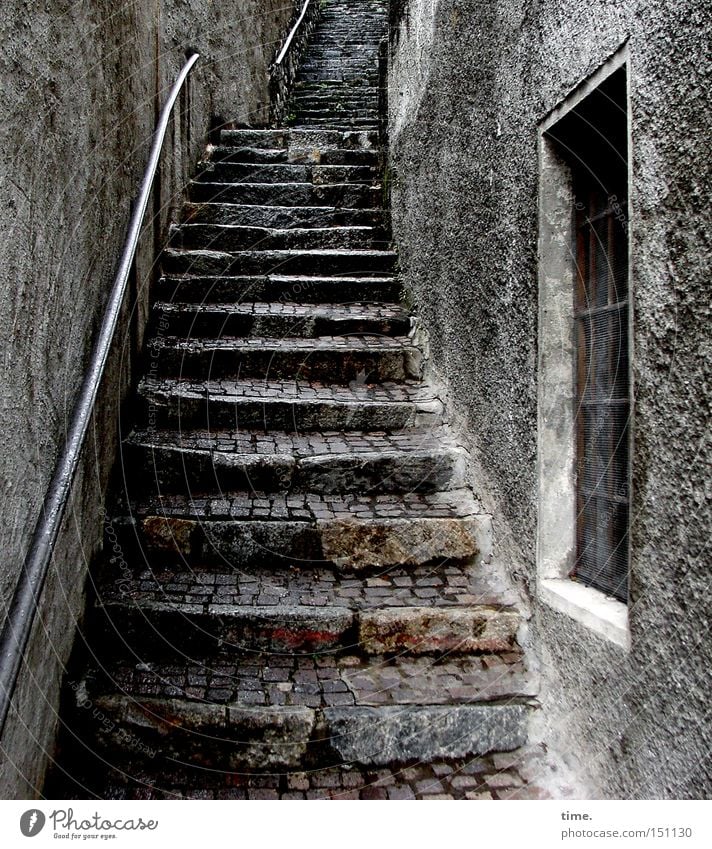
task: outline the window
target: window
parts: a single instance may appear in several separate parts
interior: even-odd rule
[[[539,584],[542,598],[622,645],[627,645],[627,611],[629,564],[631,394],[630,365],[627,56],[623,50],[568,99],[542,124],[540,138],[541,188],[540,201],[539,524]]]

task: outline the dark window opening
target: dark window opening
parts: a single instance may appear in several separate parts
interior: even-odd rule
[[[630,512],[629,476],[630,364],[629,314],[627,109],[625,68],[619,69],[567,114],[549,133],[571,166],[575,225],[576,288],[574,293],[576,440],[576,560],[571,576],[624,602],[628,600],[628,540]]]

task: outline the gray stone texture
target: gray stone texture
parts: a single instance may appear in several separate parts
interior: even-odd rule
[[[536,606],[531,639],[540,649],[545,686],[544,710],[551,742],[576,760],[594,796],[708,798],[712,789],[708,673],[711,663],[708,559],[709,500],[705,500],[705,439],[709,418],[709,273],[710,261],[709,52],[706,47],[712,16],[709,4],[588,0],[483,3],[472,0],[403,0],[393,6],[394,29],[389,82],[390,175],[393,227],[409,294],[429,333],[434,364],[450,388],[454,409],[466,424],[481,467],[486,508],[496,514],[499,551],[508,554],[535,598],[537,281],[537,123],[628,38],[631,74],[635,430],[634,434],[631,617],[632,652],[627,654],[545,606]]]
[[[4,508],[0,522],[0,596],[5,603],[12,593],[65,430],[125,235],[131,203],[146,162],[156,105],[163,102],[189,48],[203,54],[169,132],[153,209],[158,216],[143,238],[138,260],[135,315],[124,314],[94,423],[99,439],[87,447],[55,557],[15,701],[19,715],[13,712],[1,745],[0,794],[5,799],[39,794],[55,728],[59,683],[82,606],[82,591],[87,565],[99,546],[103,529],[103,494],[116,447],[114,422],[147,317],[147,287],[157,246],[162,240],[175,203],[202,150],[209,126],[227,120],[258,125],[268,117],[268,66],[292,16],[293,4],[268,0],[192,0],[118,5],[107,0],[53,1],[39,6],[6,0],[0,19],[0,74],[3,96],[0,106],[0,168],[5,200],[0,211],[0,348],[4,356],[3,399],[0,409],[0,475],[4,489]],[[23,722],[32,714],[32,732]]]
[[[453,758],[487,754],[491,751],[508,751],[522,746],[526,740],[526,707],[522,705],[483,706],[476,705],[439,707],[329,708],[324,711],[331,746],[344,763],[357,763],[367,765],[381,765],[413,759],[431,760],[441,758]]]

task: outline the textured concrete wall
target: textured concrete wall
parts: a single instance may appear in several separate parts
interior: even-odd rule
[[[393,222],[409,293],[430,335],[435,367],[450,389],[454,411],[465,421],[481,468],[477,484],[498,518],[500,552],[535,600],[537,312],[537,124],[545,114],[629,38],[631,63],[635,428],[631,630],[633,649],[629,655],[545,606],[535,603],[532,640],[542,662],[545,734],[585,774],[592,794],[631,797],[703,797],[712,793],[712,765],[709,754],[708,673],[711,660],[708,563],[709,498],[705,494],[705,442],[709,411],[708,271],[710,266],[709,55],[705,48],[712,25],[710,7],[688,0],[673,5],[657,0],[541,0],[537,2],[462,0],[400,0],[392,4],[394,23],[389,81]]]
[[[0,411],[0,478],[4,503],[0,518],[0,599],[7,604],[20,569],[65,429],[125,236],[131,202],[145,165],[158,103],[162,103],[189,48],[203,54],[171,128],[161,168],[160,189],[150,208],[157,220],[146,228],[138,262],[136,320],[130,323],[127,307],[95,422],[97,438],[88,446],[47,585],[0,757],[0,798],[38,794],[54,734],[59,682],[72,643],[75,619],[81,614],[86,568],[101,542],[103,493],[114,456],[117,412],[128,385],[147,310],[146,290],[157,245],[211,125],[227,120],[239,123],[264,123],[268,114],[268,67],[295,8],[291,0],[153,0],[143,3],[116,3],[105,0],[59,0],[37,5],[18,0],[5,0],[0,18],[0,182],[3,187],[0,220],[0,345],[4,375]]]

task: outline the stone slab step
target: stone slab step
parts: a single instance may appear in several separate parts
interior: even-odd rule
[[[310,183],[316,185],[355,184],[373,184],[377,178],[376,170],[370,166],[278,163],[274,164],[257,163],[244,163],[220,161],[199,162],[195,179],[202,182],[215,183],[230,183],[243,182],[255,184],[260,183]]]
[[[138,548],[161,562],[179,556],[191,564],[223,563],[235,568],[248,568],[265,562],[300,565],[327,563],[348,571],[373,571],[396,566],[415,566],[437,560],[477,558],[480,563],[491,554],[491,520],[468,490],[451,490],[446,492],[385,495],[236,492],[212,496],[164,495],[132,506],[130,520],[116,519],[127,552]]]
[[[188,193],[191,200],[197,203],[215,202],[260,205],[287,206],[321,206],[347,208],[380,208],[383,203],[383,190],[380,185],[358,184],[333,184],[317,185],[310,183],[214,183],[193,181],[188,188]]]
[[[289,337],[280,338],[266,337],[235,338],[226,336],[205,339],[159,336],[147,341],[151,352],[153,373],[157,376],[210,377],[252,377],[269,379],[290,378],[307,381],[330,380],[346,383],[360,379],[369,382],[416,380],[422,378],[423,366],[422,350],[407,337],[353,335],[349,336],[323,336],[311,338]]]
[[[327,226],[303,228],[297,227],[282,228],[226,224],[211,224],[186,223],[171,226],[169,244],[174,249],[202,249],[231,252],[242,251],[318,250],[331,249],[386,249],[390,247],[390,240],[383,229],[370,226]]]
[[[362,129],[376,132],[379,125],[379,121],[374,119],[358,117],[350,118],[346,115],[344,116],[339,116],[338,121],[332,116],[322,117],[314,117],[301,119],[297,116],[293,118],[291,123],[297,128],[316,130],[322,127],[327,127],[332,128],[335,124],[339,125],[342,131],[346,131],[350,129]]]
[[[165,249],[162,254],[162,264],[166,274],[187,273],[197,275],[221,275],[320,274],[331,276],[341,274],[349,275],[381,273],[393,273],[396,266],[396,253],[385,250],[327,249],[299,250],[295,249],[275,250],[251,250],[229,252],[202,250],[185,250]]]
[[[379,89],[374,87],[359,91],[334,89],[327,91],[316,89],[309,90],[297,89],[294,93],[292,103],[296,105],[311,105],[321,107],[356,108],[378,108]]]
[[[238,336],[311,338],[323,336],[342,336],[358,334],[385,336],[407,336],[411,330],[411,318],[403,308],[394,304],[309,304],[273,302],[181,303],[183,302],[156,302],[153,308],[153,326],[166,336],[203,337]]]
[[[355,149],[295,147],[273,148],[238,147],[226,145],[216,145],[208,148],[207,155],[208,159],[215,162],[230,162],[272,164],[283,163],[310,163],[339,166],[368,166],[375,168],[379,163],[379,151],[372,149]]]
[[[202,204],[186,203],[183,210],[183,221],[188,224],[212,224],[275,228],[374,227],[383,227],[383,209],[353,209],[324,206],[307,207],[293,206],[267,206],[223,203],[206,203]]]
[[[248,661],[237,658],[188,662],[179,666],[113,665],[107,675],[88,676],[76,690],[78,709],[90,702],[95,708],[84,721],[92,727],[94,742],[115,759],[141,751],[158,753],[169,762],[191,763],[210,768],[245,768],[267,771],[276,767],[313,767],[347,763],[382,765],[409,761],[474,756],[515,750],[525,744],[527,719],[533,706],[534,686],[517,654],[507,663],[497,656],[489,667],[486,657],[456,658],[433,664],[432,658],[383,659],[284,657],[252,654]]]
[[[109,562],[96,592],[95,617],[102,637],[94,641],[100,656],[138,657],[147,660],[170,657],[236,651],[359,653],[363,655],[407,655],[516,652],[520,620],[510,592],[502,590],[480,570],[467,563],[392,570],[374,578],[346,577],[328,568],[277,570],[261,567],[245,572],[197,572],[174,567],[126,574],[114,560]]]
[[[224,303],[247,301],[277,302],[287,305],[294,303],[325,304],[333,303],[346,304],[365,302],[378,303],[395,303],[400,301],[401,285],[397,277],[386,274],[354,277],[347,275],[332,276],[324,275],[317,276],[276,274],[253,276],[234,276],[174,275],[161,278],[154,287],[157,298],[166,301],[176,300],[182,302],[195,301],[201,303],[217,302]]]
[[[515,800],[576,799],[575,781],[568,783],[557,758],[539,744],[508,752],[461,759],[439,759],[431,761],[409,761],[377,767],[370,767],[351,764],[305,771],[289,771],[265,774],[236,771],[209,773],[197,766],[169,764],[157,775],[152,769],[151,761],[122,762],[122,769],[107,770],[106,763],[100,763],[94,775],[86,775],[78,763],[71,777],[57,771],[51,776],[47,798],[70,800],[86,799],[89,794],[108,800],[168,800],[172,799],[259,800],[464,800]]]
[[[306,149],[374,150],[379,147],[378,133],[358,131],[347,129],[323,129],[315,130],[292,128],[282,128],[280,129],[248,130],[222,130],[221,135],[221,144],[225,146],[297,150]]]
[[[200,381],[144,378],[138,388],[139,401],[143,405],[142,418],[151,427],[253,429],[278,430],[290,432],[336,430],[343,431],[366,430],[395,430],[415,426],[434,426],[440,423],[443,407],[433,390],[420,384],[394,383],[372,385],[356,380],[349,386],[314,384],[304,382],[271,380],[204,380]]]
[[[376,108],[362,107],[351,107],[344,105],[336,104],[320,106],[312,106],[302,102],[296,104],[296,120],[304,123],[313,119],[319,119],[336,123],[358,121],[368,121],[374,124],[378,124],[378,112]],[[356,182],[356,180],[350,179],[343,182]]]
[[[295,94],[300,94],[306,92],[320,93],[339,92],[348,92],[369,94],[376,96],[379,90],[379,83],[375,78],[361,76],[348,79],[336,75],[332,80],[309,80],[302,78],[297,79],[293,89]]]
[[[319,608],[300,606],[237,606],[221,603],[206,606],[192,603],[176,604],[159,601],[136,602],[117,599],[103,599],[94,616],[100,621],[94,632],[106,636],[97,642],[97,653],[101,658],[112,654],[112,648],[122,656],[141,654],[150,645],[152,658],[184,657],[186,652],[211,652],[219,648],[236,651],[313,652],[335,651],[345,646],[369,654],[449,654],[512,651],[515,642],[518,618],[515,612],[477,609],[443,608],[436,612],[427,607],[406,609],[387,608],[365,613],[337,607]]]
[[[466,455],[444,432],[412,429],[393,434],[353,432],[349,433],[329,432],[307,435],[252,431],[136,431],[123,443],[122,458],[129,491],[157,491],[162,493],[186,490],[192,492],[240,489],[306,491],[325,493],[427,492],[463,487],[465,478]]]

